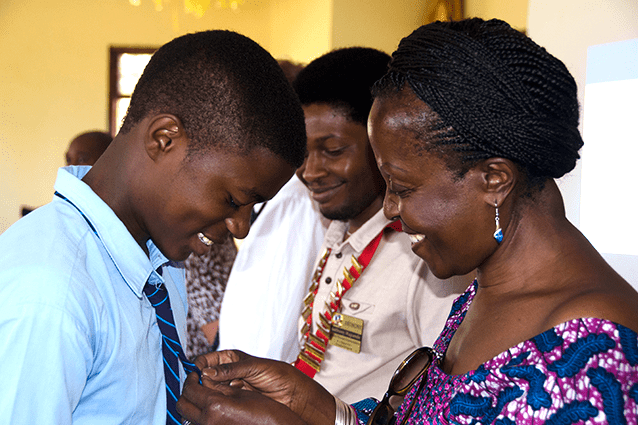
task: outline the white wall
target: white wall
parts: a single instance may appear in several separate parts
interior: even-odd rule
[[[551,53],[563,61],[575,78],[579,88],[579,100],[581,107],[581,131],[582,129],[582,109],[586,79],[587,48],[590,46],[638,38],[638,1],[634,0],[529,0],[528,23],[528,35]],[[565,199],[567,216],[575,225],[580,226],[580,208],[582,163],[575,170],[559,182],[560,187]],[[638,289],[638,256],[610,254],[603,252],[603,257],[626,279]],[[632,181],[623,180],[614,182],[614,175],[600,176],[613,184],[625,185],[625,196],[638,199],[638,174],[634,174],[636,180]],[[600,199],[600,203],[609,209],[608,220],[616,220],[614,199]],[[627,220],[623,225],[633,229],[638,225],[637,220]],[[638,143],[637,137],[638,132],[634,132],[626,143]],[[589,141],[585,138],[585,148]],[[605,226],[605,222],[601,222],[600,226]],[[638,244],[638,239],[633,243]]]

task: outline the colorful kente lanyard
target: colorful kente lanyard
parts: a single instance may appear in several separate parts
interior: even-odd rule
[[[325,304],[325,310],[320,314],[316,332],[312,334],[312,314],[314,306],[314,302],[319,286],[322,274],[331,251],[330,247],[325,249],[322,255],[312,279],[308,294],[304,300],[304,309],[302,313],[304,324],[301,330],[303,347],[293,365],[311,378],[319,371],[329,342],[334,314],[340,311],[343,296],[354,284],[369,264],[379,245],[386,227],[401,232],[401,223],[397,220],[387,225],[365,248],[358,258],[353,255],[351,259],[352,266],[350,268],[344,267],[343,278],[336,281],[336,291],[330,291],[329,299]]]

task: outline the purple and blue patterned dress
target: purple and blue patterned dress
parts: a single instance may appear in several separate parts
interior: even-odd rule
[[[397,423],[400,423],[411,400],[418,397],[406,424],[573,424],[638,424],[638,335],[630,329],[610,321],[594,318],[583,318],[568,321],[511,348],[483,364],[476,370],[457,376],[446,375],[435,363],[428,372],[423,392],[416,394],[419,381],[408,394],[397,413]],[[476,280],[454,304],[444,330],[433,347],[440,353],[445,353],[452,338],[462,321],[476,293],[477,285]],[[365,424],[376,402],[370,399],[354,404],[360,424]]]

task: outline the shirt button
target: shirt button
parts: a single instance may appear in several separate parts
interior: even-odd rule
[[[351,303],[350,303],[349,307],[353,310],[358,310],[360,307],[360,303],[353,302]]]
[[[342,253],[340,252],[335,254],[336,258],[340,259],[341,257],[342,259]]]
[[[325,280],[326,285],[327,284],[330,284],[332,281],[333,280],[329,277],[328,276]]]

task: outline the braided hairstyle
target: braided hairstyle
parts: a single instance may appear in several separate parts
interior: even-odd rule
[[[382,51],[365,47],[351,47],[334,50],[314,60],[301,70],[292,85],[304,106],[315,103],[324,103],[343,112],[348,119],[365,126],[373,101],[370,89],[375,82],[387,72],[390,56]]]
[[[150,114],[171,113],[180,119],[189,138],[187,158],[192,158],[212,148],[220,147],[245,154],[255,147],[264,147],[296,168],[303,164],[306,148],[306,135],[303,111],[297,97],[276,60],[264,49],[251,39],[231,31],[216,30],[188,34],[177,38],[161,47],[151,58],[135,88],[127,114],[120,132],[125,133]]]
[[[424,144],[421,148],[447,153],[448,165],[462,177],[474,164],[491,157],[502,157],[514,161],[525,173],[530,186],[540,185],[548,178],[559,178],[574,168],[583,144],[578,128],[579,114],[576,83],[563,63],[523,34],[515,30],[503,21],[474,18],[457,22],[435,22],[421,27],[400,42],[398,49],[393,54],[388,73],[376,83],[373,92],[376,98],[388,97],[397,93],[407,83],[410,88],[434,113],[423,115],[422,129],[428,128],[430,136],[423,135]]]

